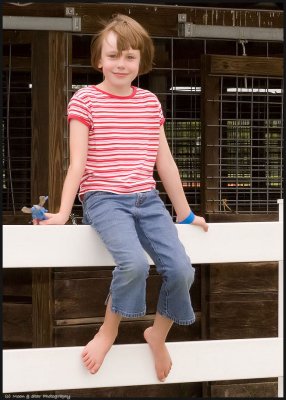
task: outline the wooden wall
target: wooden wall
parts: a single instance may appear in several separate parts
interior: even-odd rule
[[[21,348],[32,347],[32,274],[30,269],[26,270],[12,270],[10,271],[3,269],[3,302],[2,306],[3,314],[3,348]]]

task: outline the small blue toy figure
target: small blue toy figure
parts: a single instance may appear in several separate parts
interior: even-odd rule
[[[38,205],[34,205],[30,208],[24,207],[20,210],[23,212],[32,214],[32,219],[37,221],[46,220],[47,218],[44,213],[49,211],[43,207],[43,206],[48,198],[48,196],[40,196],[39,199],[39,203]]]

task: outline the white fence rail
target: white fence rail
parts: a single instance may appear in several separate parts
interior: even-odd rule
[[[173,367],[165,383],[158,382],[156,376],[151,353],[147,344],[114,345],[108,354],[98,374],[92,375],[82,366],[80,355],[83,347],[73,347],[8,350],[3,350],[3,392],[7,393],[88,388],[141,385],[187,382],[278,377],[278,396],[283,397],[282,377],[283,373],[283,278],[283,225],[281,216],[278,222],[240,223],[209,223],[209,232],[205,233],[195,226],[177,225],[180,238],[186,248],[193,264],[265,261],[279,261],[279,330],[279,337],[269,338],[175,342],[167,343],[173,362]],[[12,225],[3,227],[3,250],[4,268],[99,266],[108,266],[115,265],[112,258],[95,232],[88,226],[19,226]],[[282,214],[283,201],[279,199],[279,206]]]

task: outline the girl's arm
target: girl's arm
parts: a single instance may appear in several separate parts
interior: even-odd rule
[[[44,213],[49,219],[38,222],[41,225],[47,225],[51,224],[56,225],[60,225],[64,224],[68,221],[80,183],[80,181],[83,175],[86,163],[88,144],[88,134],[89,130],[87,126],[75,119],[70,120],[70,162],[67,174],[64,182],[61,199],[61,203],[59,212],[54,214],[50,213]]]
[[[159,148],[156,161],[156,165],[158,173],[166,191],[175,209],[177,217],[177,222],[183,221],[189,215],[191,210],[186,198],[177,166],[174,160],[169,147],[165,134],[163,125],[160,129],[160,137]],[[206,231],[208,230],[208,226],[204,218],[199,216],[195,216],[194,220],[191,224],[200,226]]]

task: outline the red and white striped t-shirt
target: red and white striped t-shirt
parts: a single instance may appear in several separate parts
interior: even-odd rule
[[[81,199],[83,194],[89,191],[105,191],[123,194],[148,191],[154,188],[156,184],[153,176],[153,172],[159,144],[159,133],[160,127],[165,121],[158,98],[152,92],[132,86],[133,91],[130,96],[116,96],[105,92],[94,86],[88,86],[77,91],[71,99],[68,105],[68,120],[77,119],[89,127],[89,136],[87,160],[84,173],[80,183],[79,195]]]

